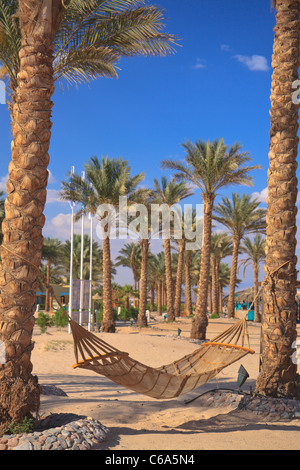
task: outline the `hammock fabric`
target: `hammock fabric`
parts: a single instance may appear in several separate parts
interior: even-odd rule
[[[147,366],[130,357],[128,353],[120,351],[85,329],[73,320],[69,319],[74,341],[76,363],[73,368],[87,369],[106,377],[117,384],[144,395],[157,399],[172,399],[189,392],[206,383],[217,375],[221,370],[239,360],[248,354],[254,354],[254,351],[250,349],[246,323],[246,319],[241,320],[210,342],[204,343],[194,352],[170,364],[157,368]],[[247,337],[248,347],[244,346],[245,337]]]

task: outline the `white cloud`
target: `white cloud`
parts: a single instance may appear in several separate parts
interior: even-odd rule
[[[64,201],[61,201],[59,195],[59,191],[54,189],[47,189],[47,199],[46,203],[48,204],[55,203],[61,203]]]
[[[48,179],[48,183],[51,184],[55,184],[56,182],[56,178],[53,176],[52,172],[48,169],[49,176]]]
[[[0,191],[2,191],[6,193],[6,185],[8,178],[8,174],[5,176],[0,178]]]
[[[266,57],[258,55],[247,56],[238,54],[233,57],[234,58],[239,62],[243,64],[251,71],[262,71],[266,72],[269,71],[269,66]]]
[[[197,70],[206,68],[206,66],[201,59],[197,58],[196,62],[197,63],[190,68]]]
[[[268,191],[268,187],[266,187],[260,192],[254,192],[252,195],[252,197],[257,199],[262,203],[266,203],[267,201]]]

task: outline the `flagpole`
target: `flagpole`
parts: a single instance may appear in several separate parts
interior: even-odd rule
[[[81,252],[80,273],[80,297],[79,318],[79,324],[82,325],[83,304],[83,265],[84,245],[84,215],[82,212],[81,225]],[[85,180],[85,173],[83,170],[82,174],[81,178],[83,183]],[[84,207],[83,202],[81,206],[83,212]]]
[[[68,313],[70,318],[72,319],[72,312],[73,304],[72,306],[73,296],[73,262],[74,240],[74,202],[70,202],[71,210],[71,230],[70,251],[70,270],[69,291],[69,309]],[[70,182],[72,185],[72,176],[74,175],[75,171],[74,165],[73,167],[72,165],[71,170]],[[68,329],[70,335],[71,332],[71,327],[69,322]]]
[[[89,214],[90,222],[90,277],[89,296],[89,317],[88,330],[91,331],[92,319],[92,281],[93,255],[93,217],[91,213]]]

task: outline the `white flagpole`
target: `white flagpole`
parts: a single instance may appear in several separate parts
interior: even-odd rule
[[[84,240],[84,216],[82,213],[81,224],[81,254],[80,275],[80,298],[79,319],[79,324],[82,325],[83,302],[83,262],[84,246],[83,242]],[[85,181],[85,172],[82,172],[82,181]],[[84,208],[83,203],[82,203],[81,207]]]
[[[70,318],[72,318],[72,310],[73,304],[72,306],[73,296],[73,262],[74,240],[74,208],[75,204],[74,202],[70,202],[71,210],[71,230],[70,251],[70,270],[69,291],[69,309],[68,313]],[[73,167],[72,165],[71,170],[70,183],[72,183],[72,177],[75,171],[74,165]],[[71,328],[69,323],[68,327],[69,335],[71,332]]]
[[[88,330],[91,331],[92,319],[92,281],[93,275],[92,277],[93,259],[93,217],[91,213],[89,214],[90,222],[90,277],[89,296],[89,317]]]

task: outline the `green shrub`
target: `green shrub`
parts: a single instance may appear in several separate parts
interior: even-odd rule
[[[32,433],[32,431],[33,433],[35,420],[32,418],[25,417],[20,423],[13,423],[8,426],[5,432],[5,434],[13,434]]]
[[[65,317],[64,312],[62,308],[60,308],[60,309],[56,311],[52,321],[53,321],[53,325],[57,327],[64,327],[68,325],[68,319]]]
[[[46,329],[51,326],[52,326],[52,323],[49,314],[47,314],[43,312],[39,312],[38,317],[36,322],[39,327],[40,327],[41,333],[45,333]]]

